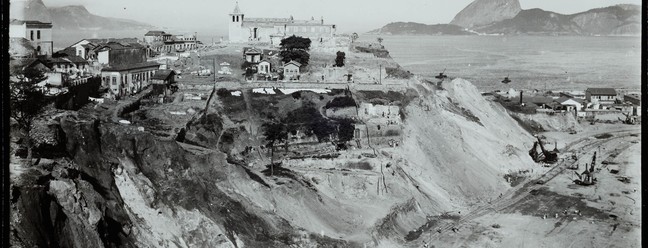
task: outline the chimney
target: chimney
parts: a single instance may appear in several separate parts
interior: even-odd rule
[[[523,92],[521,89],[520,94],[520,99],[519,104],[521,105],[523,102]]]

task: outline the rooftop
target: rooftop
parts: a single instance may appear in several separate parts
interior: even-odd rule
[[[588,92],[592,95],[617,95],[617,93],[615,89],[611,88],[589,88],[585,91]]]
[[[172,70],[158,70],[153,76],[151,79],[161,80],[165,80],[169,78],[171,76],[175,75],[175,72]]]
[[[129,64],[125,64],[109,67],[103,68],[102,71],[123,71],[135,69],[145,68],[149,68],[158,67],[159,69],[160,64],[156,62],[141,62],[143,63]]]
[[[163,31],[149,31],[144,35],[147,36],[161,36],[167,34]]]

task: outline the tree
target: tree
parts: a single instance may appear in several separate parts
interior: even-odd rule
[[[382,37],[378,37],[377,40],[378,42],[381,46],[382,47],[383,38]]]
[[[310,56],[308,50],[310,49],[311,41],[309,38],[298,37],[294,35],[287,38],[281,40],[280,44],[281,48],[280,56],[282,57],[282,62],[286,63],[292,60],[299,62],[304,68],[309,62]]]
[[[304,50],[288,50],[286,51],[282,51],[281,50],[280,55],[282,58],[282,62],[286,63],[291,61],[292,60],[296,61],[300,63],[302,67],[306,66],[309,62],[310,56],[308,52]]]
[[[47,78],[42,71],[32,68],[27,68],[21,73],[23,74],[17,76],[18,81],[10,80],[10,117],[15,120],[19,127],[22,133],[24,144],[27,150],[27,161],[31,161],[32,155],[33,144],[31,136],[31,129],[33,121],[39,114],[43,112],[44,108],[47,104],[43,91],[36,85]]]
[[[306,50],[306,51],[310,49],[311,42],[312,41],[308,38],[299,37],[294,35],[292,36],[291,36],[281,40],[280,45],[281,49],[284,50]]]
[[[337,55],[335,61],[335,66],[338,67],[343,67],[345,64],[345,53],[340,51],[339,51],[335,54]]]
[[[287,129],[286,124],[279,122],[272,122],[270,123],[265,123],[262,125],[264,129],[264,134],[268,143],[267,145],[271,147],[271,175],[273,175],[274,167],[274,160],[275,143],[286,141],[288,137],[288,133]]]

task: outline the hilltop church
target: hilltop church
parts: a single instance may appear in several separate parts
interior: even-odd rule
[[[310,38],[313,43],[324,42],[333,37],[336,31],[336,25],[324,24],[323,17],[316,21],[313,17],[311,20],[295,20],[292,16],[289,18],[247,18],[241,11],[237,2],[235,8],[229,15],[229,41],[233,43],[250,42],[267,42],[273,45],[277,46],[284,37],[292,36],[292,35]]]

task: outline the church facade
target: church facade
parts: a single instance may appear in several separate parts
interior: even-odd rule
[[[235,7],[228,19],[229,25],[229,41],[232,43],[255,42],[266,42],[278,46],[281,39],[293,35],[308,38],[314,43],[328,40],[334,36],[336,31],[336,26],[331,24],[325,24],[323,18],[316,20],[312,17],[311,20],[295,20],[292,16],[288,18],[252,18],[246,17],[239,7],[237,2]]]

